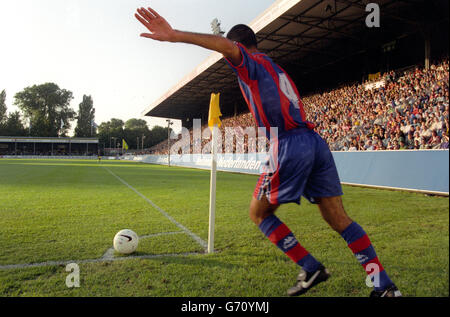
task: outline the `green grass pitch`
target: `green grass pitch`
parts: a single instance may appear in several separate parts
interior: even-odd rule
[[[285,296],[286,289],[292,285],[300,268],[268,241],[248,217],[248,207],[257,176],[218,172],[216,213],[215,254],[205,254],[203,247],[144,199],[118,179],[116,175],[163,210],[177,222],[205,241],[208,237],[209,171],[148,165],[130,162],[109,161],[33,160],[1,160],[0,165],[0,296],[99,296],[230,297],[274,297]],[[344,186],[344,204],[349,215],[363,227],[368,234],[386,270],[405,296],[449,296],[449,199],[411,193],[359,188]],[[366,274],[346,245],[345,241],[322,220],[316,206],[302,199],[302,205],[289,204],[281,207],[277,214],[290,228],[302,244],[329,269],[332,275],[329,280],[310,291],[307,295],[315,297],[368,296],[371,290],[365,284]],[[141,240],[134,258],[115,255],[116,261],[99,261],[111,246],[115,233],[124,228],[132,229],[140,236],[149,236]],[[64,260],[80,264],[80,288],[67,288]],[[26,265],[54,261],[56,262],[36,267]]]

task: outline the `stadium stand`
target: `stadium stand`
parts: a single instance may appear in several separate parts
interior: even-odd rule
[[[422,149],[431,149],[448,148],[449,118],[448,114],[449,110],[449,63],[447,58],[440,63],[431,65],[428,70],[418,67],[406,71],[398,72],[392,71],[383,75],[379,88],[371,88],[369,83],[349,85],[332,91],[303,98],[310,120],[318,124],[317,130],[334,151]]]
[[[416,66],[402,71],[390,71],[374,81],[370,81],[360,84],[353,84],[329,91],[304,97],[303,100],[309,120],[316,124],[316,130],[327,141],[332,151],[360,151],[383,150],[426,149],[448,149],[449,133],[449,61],[446,57],[441,62],[434,64],[427,70],[422,67]],[[248,139],[244,135],[244,129],[248,127],[256,127],[251,114],[248,112],[222,120],[222,133],[226,127],[236,128],[244,138],[244,153],[251,152],[248,146]],[[168,144],[166,139],[165,141],[140,154],[153,154],[160,155],[167,154]],[[182,148],[191,145],[190,153],[196,154],[193,142],[193,132],[191,128],[190,133],[190,142],[185,139],[185,144],[178,144]],[[234,138],[233,153],[240,145],[235,143],[240,138]],[[171,140],[171,145],[183,139],[181,134],[177,139]],[[209,142],[208,138],[202,140],[202,149]],[[221,144],[225,153],[225,138]],[[206,124],[202,126],[202,131],[208,128]]]
[[[0,136],[0,156],[66,156],[97,156],[99,148],[98,143],[100,142],[95,138],[74,138],[30,137],[4,137]]]
[[[420,149],[448,149],[448,69],[449,65],[448,56],[448,1],[438,0],[395,1],[385,0],[377,2],[382,16],[381,28],[368,28],[365,23],[367,15],[366,2],[362,0],[343,0],[333,1],[311,0],[279,0],[249,24],[256,32],[259,49],[270,56],[290,74],[299,89],[309,120],[317,125],[316,129],[327,142],[333,151],[354,151]],[[214,92],[220,92],[223,127],[253,127],[254,123],[243,99],[235,77],[220,54],[213,53],[201,64],[143,111],[144,116],[168,118],[181,120],[183,127],[190,129],[191,153],[196,153],[199,149],[192,144],[193,136],[193,121],[197,118],[202,120],[202,132],[206,127],[210,94]],[[168,144],[167,140],[140,154],[168,154]],[[178,152],[189,145],[185,135],[184,142],[181,135],[169,143],[178,145]],[[247,136],[244,140],[245,152],[249,151]],[[240,144],[233,144],[233,152],[241,149]],[[208,143],[208,139],[202,139],[202,146]]]

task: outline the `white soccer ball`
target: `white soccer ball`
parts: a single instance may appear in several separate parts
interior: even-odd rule
[[[122,254],[130,254],[134,252],[137,248],[139,240],[137,234],[133,231],[129,229],[125,229],[120,231],[115,235],[113,242],[114,249],[118,252]]]

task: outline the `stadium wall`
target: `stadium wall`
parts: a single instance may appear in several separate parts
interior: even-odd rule
[[[347,152],[333,152],[333,154],[342,184],[392,189],[396,189],[420,192],[449,195],[449,150],[406,150],[404,151],[369,151]],[[222,154],[218,156],[217,169],[221,171],[254,174],[259,174],[267,157],[267,153],[258,153],[256,154]],[[207,154],[192,154],[188,155],[170,155],[170,165],[190,168],[209,169],[211,164],[211,156]],[[167,165],[169,158],[165,155],[145,155],[143,156],[134,156],[127,159],[145,163]]]
[[[98,158],[98,156],[56,156],[58,155],[52,156],[41,156],[35,155],[37,156],[31,155],[5,155],[1,156],[0,154],[0,160],[1,158],[8,159],[41,159],[45,160],[50,159],[58,159],[79,160],[93,160]]]

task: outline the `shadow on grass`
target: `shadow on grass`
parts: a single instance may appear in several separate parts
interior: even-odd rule
[[[233,269],[241,267],[245,267],[245,265],[241,265],[221,260],[213,257],[219,253],[207,254],[201,251],[193,251],[192,254],[151,254],[140,252],[136,252],[130,255],[130,260],[152,261],[157,262],[161,264],[171,264],[191,266],[205,267],[206,268],[217,267],[225,269]],[[117,256],[115,257],[126,258],[129,256],[124,255]]]

